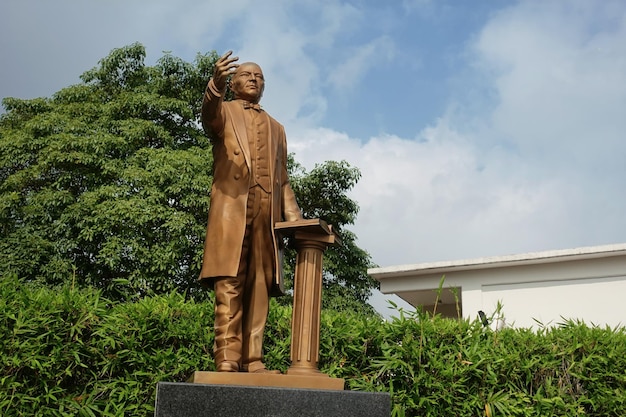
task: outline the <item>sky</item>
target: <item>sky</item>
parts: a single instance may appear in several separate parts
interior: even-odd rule
[[[139,42],[147,48],[146,64],[153,64],[166,51],[191,62],[198,53],[232,51],[244,61],[256,61],[263,69],[267,81],[262,106],[286,127],[289,149],[308,170],[327,160],[344,160],[361,170],[362,178],[349,195],[361,206],[356,223],[349,228],[358,236],[358,243],[380,267],[583,247],[626,242],[626,2],[619,0],[496,0],[492,1],[414,0],[309,0],[227,1],[111,0],[104,2],[69,0],[5,0],[0,6],[0,97],[32,98],[51,95],[66,86],[80,82],[79,76],[115,48]]]

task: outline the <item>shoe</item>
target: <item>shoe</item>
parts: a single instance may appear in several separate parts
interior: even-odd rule
[[[237,372],[239,371],[239,367],[237,363],[228,361],[226,361],[219,363],[216,367],[216,371],[219,372]]]

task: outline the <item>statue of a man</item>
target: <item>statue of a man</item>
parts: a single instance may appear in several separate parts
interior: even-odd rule
[[[215,333],[214,356],[217,371],[271,372],[278,373],[267,369],[262,360],[263,335],[268,313],[270,293],[282,292],[282,240],[276,238],[274,228],[275,222],[300,220],[302,216],[288,180],[286,138],[283,126],[265,112],[258,104],[266,84],[261,68],[255,63],[236,64],[238,57],[232,57],[232,50],[218,59],[204,96],[201,115],[202,124],[213,143],[214,173],[202,269],[200,276],[201,283],[215,290]],[[232,75],[230,86],[236,99],[229,102],[223,101],[228,79]]]

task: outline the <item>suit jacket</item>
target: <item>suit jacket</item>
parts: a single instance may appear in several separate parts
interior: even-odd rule
[[[214,172],[202,268],[200,279],[224,276],[236,276],[239,264],[245,230],[247,200],[250,187],[250,153],[244,114],[244,110],[241,101],[223,102],[223,92],[217,90],[211,79],[202,104],[202,123],[213,144]],[[301,220],[302,216],[289,182],[286,168],[287,156],[286,136],[283,126],[262,110],[259,116],[267,118],[269,150],[269,166],[271,190],[271,224],[281,221]],[[283,293],[282,266],[282,240],[278,240],[272,227],[275,284],[274,293]]]

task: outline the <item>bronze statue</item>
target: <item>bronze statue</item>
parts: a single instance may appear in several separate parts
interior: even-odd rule
[[[215,290],[215,335],[214,356],[217,372],[281,372],[268,370],[262,360],[263,335],[269,308],[270,294],[282,293],[282,240],[275,237],[274,226],[276,222],[301,220],[302,216],[288,179],[286,137],[283,126],[265,112],[258,104],[266,84],[261,68],[255,63],[237,64],[238,59],[229,51],[218,59],[204,96],[201,115],[202,124],[213,143],[214,173],[202,269],[199,278],[202,284]],[[234,101],[224,102],[228,77],[232,75],[230,87],[235,97]]]

